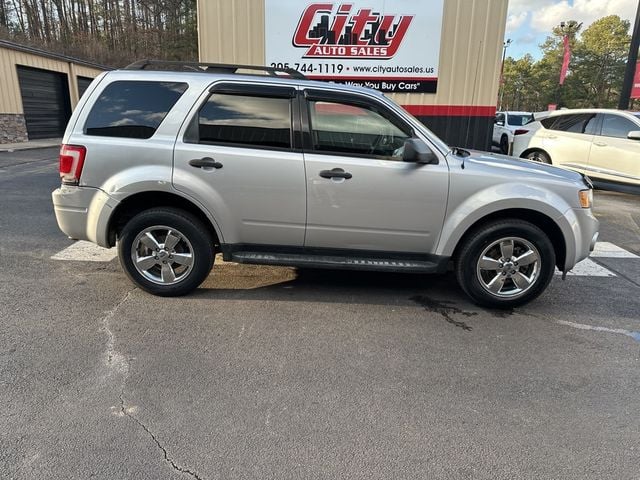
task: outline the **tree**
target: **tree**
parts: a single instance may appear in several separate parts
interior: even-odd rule
[[[510,57],[505,60],[503,77],[504,81],[503,108],[505,110],[541,109],[540,96],[537,84],[538,80],[535,71],[535,62],[532,56],[527,54],[523,58],[516,60]]]
[[[597,20],[581,33],[581,25],[575,21],[566,22],[564,28],[556,27],[540,46],[543,54],[541,60],[535,61],[528,55],[518,60],[507,58],[504,67],[504,104],[506,109],[537,111],[545,110],[549,104],[557,103],[559,98],[562,106],[571,108],[590,107],[610,107],[615,108],[623,80],[626,58],[630,42],[629,29],[629,22],[614,15]],[[563,86],[559,87],[559,78],[563,57],[563,34],[568,34],[572,55],[568,75]]]
[[[629,30],[630,22],[620,19],[616,14],[598,20],[584,31],[574,53],[574,63],[571,76],[571,87],[576,93],[572,103],[574,107],[584,107],[615,108],[617,103],[624,76],[625,65],[630,41]]]
[[[122,66],[142,58],[197,60],[196,0],[0,0],[0,37],[116,67]]]

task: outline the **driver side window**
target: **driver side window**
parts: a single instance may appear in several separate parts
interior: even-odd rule
[[[313,150],[319,152],[325,152],[345,155],[370,156],[391,160],[402,160],[404,143],[411,135],[372,108],[360,105],[323,101],[309,101],[309,107]]]

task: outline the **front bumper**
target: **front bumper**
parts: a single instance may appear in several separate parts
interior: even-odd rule
[[[110,216],[118,202],[101,190],[96,188],[63,185],[51,193],[56,217],[59,228],[70,238],[90,241],[104,247],[110,247],[108,239],[108,224]]]
[[[599,221],[593,214],[592,209],[578,208],[572,209],[573,216],[572,228],[575,241],[575,250],[572,256],[569,248],[567,250],[567,257],[565,263],[565,272],[570,270],[577,263],[588,257],[590,253],[594,248],[599,236]]]

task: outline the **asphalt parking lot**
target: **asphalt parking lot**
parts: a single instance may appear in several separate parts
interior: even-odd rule
[[[72,479],[91,478],[304,479],[308,478],[639,479],[640,456],[640,197],[597,191],[595,211],[601,221],[601,242],[596,256],[564,281],[557,275],[546,293],[532,304],[510,312],[487,311],[469,303],[451,277],[352,273],[219,264],[198,292],[181,299],[156,298],[134,289],[111,254],[87,259],[56,227],[49,194],[58,184],[56,148],[0,154],[0,329],[0,477],[15,479],[48,478]]]

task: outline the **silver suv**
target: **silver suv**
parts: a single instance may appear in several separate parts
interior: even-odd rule
[[[452,266],[463,290],[479,305],[508,308],[526,303],[542,293],[551,280],[556,266],[564,273],[590,254],[598,235],[598,222],[591,212],[592,192],[588,179],[581,174],[534,162],[449,147],[394,102],[374,90],[307,80],[296,71],[249,66],[141,61],[119,71],[103,73],[91,84],[70,119],[60,152],[61,187],[52,193],[59,228],[71,238],[88,240],[104,247],[118,246],[120,262],[130,279],[142,289],[155,295],[176,296],[195,290],[208,275],[219,251],[225,260],[243,263],[439,274]]]

